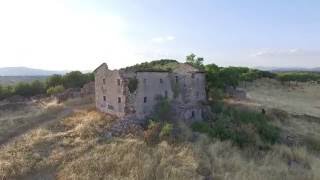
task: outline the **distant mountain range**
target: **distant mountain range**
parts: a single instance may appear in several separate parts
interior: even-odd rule
[[[25,67],[2,67],[4,68],[0,68],[0,76],[49,76],[55,74],[60,74],[62,75],[67,73],[71,71],[63,70],[65,71],[57,71],[49,70],[37,69]],[[319,72],[320,72],[320,67],[312,68],[289,67],[254,67],[261,70],[263,70],[275,72],[279,72],[298,71]],[[82,71],[83,73],[87,73],[91,71]]]
[[[57,71],[49,70],[37,69],[25,67],[2,67],[4,68],[0,68],[0,76],[49,76],[55,74],[60,74],[62,75],[67,73],[71,71],[66,70],[62,71]],[[87,71],[82,71],[82,73],[88,73],[93,71],[85,70]]]
[[[276,72],[287,72],[294,71],[311,72],[320,72],[320,67],[313,68],[309,68],[293,67],[256,67],[257,69],[269,71]]]

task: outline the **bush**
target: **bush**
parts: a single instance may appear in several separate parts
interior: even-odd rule
[[[135,78],[130,78],[129,81],[128,86],[130,93],[131,93],[135,92],[138,86],[138,80]]]
[[[139,71],[172,71],[172,70],[178,63],[179,62],[175,60],[165,59],[160,59],[162,60],[158,60],[150,62],[146,62],[139,64],[134,65],[134,66],[127,67],[123,70],[128,71],[134,72]]]
[[[45,84],[42,82],[38,80],[36,80],[31,83],[32,95],[42,94],[45,93]]]
[[[161,130],[161,124],[158,122],[157,122],[150,120],[149,122],[148,129],[144,131],[144,140],[147,144],[152,145],[157,144],[159,141],[159,134]]]
[[[11,96],[12,96],[14,89],[12,86],[1,86],[0,84],[0,100],[7,98]]]
[[[35,96],[33,95],[41,94],[45,92],[45,87],[44,83],[41,82],[37,80],[35,82],[34,80],[31,84],[27,83],[18,83],[14,88],[13,96],[14,95],[18,95],[26,97]]]
[[[63,86],[61,85],[57,85],[59,86],[51,87],[47,90],[47,94],[49,95],[53,95],[56,94],[61,93],[65,90]]]
[[[67,74],[63,76],[63,86],[67,88],[73,88],[82,87],[86,82],[85,78],[81,72],[79,71],[72,71],[74,72],[67,73]]]
[[[173,124],[167,123],[165,123],[162,128],[160,133],[160,137],[170,136],[173,129]]]
[[[210,97],[209,101],[210,100],[222,100],[224,98],[225,94],[223,90],[218,88],[213,87],[213,88],[208,89],[207,91],[208,97]]]
[[[208,122],[194,122],[191,126],[191,128],[195,131],[203,133],[206,133],[210,134],[210,132],[212,129],[210,127]]]
[[[165,98],[161,96],[159,96],[155,99],[157,99],[157,102],[154,108],[154,111],[152,115],[152,119],[153,119],[159,122],[163,122],[172,120],[173,114],[172,108],[170,102]]]
[[[204,122],[196,122],[192,125],[192,129],[195,131],[208,134],[210,137],[217,138],[221,140],[230,140],[241,147],[244,147],[248,145],[267,146],[267,145],[276,143],[279,138],[280,134],[280,129],[269,123],[269,121],[267,117],[260,113],[247,110],[238,110],[231,108],[224,107],[219,104],[218,108],[214,107],[213,110],[217,115],[216,120],[212,122],[208,121]]]
[[[309,72],[288,72],[284,73],[278,73],[276,78],[282,82],[286,82],[293,81],[300,82],[315,81],[319,81],[320,79],[320,75],[319,73]]]
[[[54,86],[62,85],[63,83],[63,76],[61,75],[53,75],[49,77],[48,77],[46,81],[46,86],[50,88],[51,87],[56,87]]]
[[[213,64],[209,64],[205,66],[206,80],[207,87],[208,97],[212,99],[219,99],[224,96],[223,95],[223,90],[225,90],[225,88],[230,86],[234,87],[238,86],[240,82],[253,81],[260,78],[275,78],[276,74],[266,71],[262,71],[255,69],[251,69],[244,67],[218,67],[217,65]]]
[[[54,94],[59,93],[64,91],[64,87],[71,88],[80,88],[86,83],[94,80],[94,75],[95,74],[91,73],[84,74],[79,71],[73,71],[63,76],[61,75],[55,75],[48,77],[48,78],[45,83],[38,80],[34,81],[31,83],[27,83],[21,82],[17,84],[14,86],[0,86],[0,100],[7,98],[14,95],[18,95],[26,97],[29,97],[37,95],[46,93],[52,95],[50,94]]]

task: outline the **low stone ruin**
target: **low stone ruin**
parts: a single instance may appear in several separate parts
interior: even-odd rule
[[[63,92],[56,95],[55,96],[58,102],[59,103],[60,103],[69,99],[80,97],[80,89],[78,88],[70,88],[68,89]]]
[[[55,95],[56,100],[57,98],[58,103],[60,103],[69,99],[73,99],[75,98],[91,96],[94,97],[95,93],[95,84],[93,81],[86,84],[81,88],[70,88],[59,94]]]
[[[95,94],[95,83],[96,82],[92,81],[86,84],[81,88],[80,93],[81,97],[90,96],[94,96]]]
[[[237,88],[239,87],[235,88],[230,86],[226,88],[226,93],[233,98],[237,99],[238,100],[243,100],[247,99],[247,94],[245,90],[241,88]]]
[[[109,132],[111,133],[110,135],[118,137],[120,136],[124,136],[128,134],[130,134],[138,136],[143,136],[143,128],[141,128],[145,125],[145,121],[140,120],[133,117],[127,116],[120,119],[116,122],[114,123]]]

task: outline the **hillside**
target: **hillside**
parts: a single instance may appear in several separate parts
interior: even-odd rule
[[[30,83],[36,80],[43,81],[43,82],[49,77],[47,76],[0,76],[0,85],[14,85],[20,82],[29,83]]]
[[[300,89],[283,86],[272,81],[258,80],[247,86],[249,100],[235,100],[232,106],[257,109],[264,107],[268,115],[273,117],[271,123],[284,130],[280,141],[266,149],[259,149],[252,147],[241,148],[228,141],[224,141],[209,138],[203,134],[194,133],[184,124],[179,125],[181,130],[175,141],[163,140],[153,145],[148,145],[142,137],[131,135],[120,137],[112,137],[108,132],[111,126],[117,120],[112,117],[96,112],[92,99],[81,98],[71,99],[61,104],[57,104],[54,99],[44,99],[37,102],[29,102],[25,104],[1,104],[0,113],[0,133],[1,137],[0,160],[0,178],[5,179],[145,179],[217,179],[262,180],[293,179],[316,180],[320,178],[320,162],[318,154],[320,147],[320,116],[312,111],[313,105],[308,105],[311,100],[302,96],[311,97],[309,90],[300,90],[310,85],[302,83]],[[290,100],[287,107],[281,105],[282,100],[280,97],[290,90]],[[307,116],[299,115],[294,113],[299,103],[304,107],[300,112],[306,111]],[[320,85],[316,85],[309,88],[315,90]],[[240,127],[250,130],[250,126]],[[262,89],[269,92],[263,94]],[[313,98],[319,99],[318,95]]]
[[[2,67],[4,68],[0,68],[0,76],[47,76],[55,74],[64,74],[68,71],[54,71],[48,70],[36,69],[25,67]]]
[[[274,108],[281,109],[288,112],[292,114],[303,115],[308,115],[313,116],[320,117],[320,85],[318,84],[308,82],[304,83],[294,83],[290,86],[284,85],[277,81],[272,79],[261,79],[256,81],[253,83],[246,83],[246,87],[244,87],[248,93],[248,97],[258,103],[269,108]]]
[[[167,59],[160,59],[162,60],[157,60],[149,62],[146,62],[123,68],[121,70],[127,71],[128,72],[145,71],[171,71],[176,68],[179,64],[179,62],[175,60]]]

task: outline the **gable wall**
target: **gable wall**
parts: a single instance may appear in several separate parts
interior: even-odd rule
[[[174,109],[179,116],[188,119],[191,114],[195,114],[193,119],[201,119],[201,107],[199,106],[201,101],[206,101],[205,80],[205,74],[197,72],[185,65],[173,72],[139,72],[130,74],[120,71],[115,70],[113,71],[106,68],[108,67],[101,67],[96,70],[95,76],[96,106],[100,111],[120,116],[134,114],[141,118],[144,117],[152,112],[157,102],[156,98],[160,95],[164,98],[167,91],[167,98],[173,102],[175,106]],[[131,93],[128,92],[128,78],[134,78],[136,77],[138,81],[138,86],[135,92]],[[178,95],[177,97],[174,88],[178,87]],[[120,86],[118,86],[117,81],[119,78],[121,82]],[[118,97],[121,97],[121,103],[118,103]],[[104,95],[106,97],[106,101],[102,100]],[[144,102],[144,97],[148,98],[146,102]],[[178,83],[176,83],[176,75],[178,78]],[[105,79],[105,84],[103,83],[103,79]],[[162,83],[160,83],[160,79],[162,79]]]
[[[157,96],[162,95],[160,96],[165,97],[165,93],[167,90],[168,99],[172,99],[173,95],[172,89],[171,88],[171,84],[169,76],[169,73],[163,72],[138,72],[137,75],[138,82],[138,87],[136,91],[134,103],[135,108],[136,112],[139,117],[143,117],[146,114],[151,113],[157,101],[156,100]],[[145,97],[147,98],[147,102],[143,102]],[[162,83],[160,83],[160,79],[162,79]]]
[[[100,111],[112,114],[119,116],[123,116],[124,114],[125,98],[123,91],[124,87],[123,86],[123,81],[119,73],[119,71],[115,70],[110,70],[102,67],[97,70],[95,76],[95,80],[96,102],[96,106]],[[121,98],[121,103],[118,103],[118,97]],[[117,82],[119,78],[120,80],[120,87]],[[104,100],[104,95],[106,99],[106,101],[104,101]],[[103,79],[105,79],[105,83],[104,84]]]

